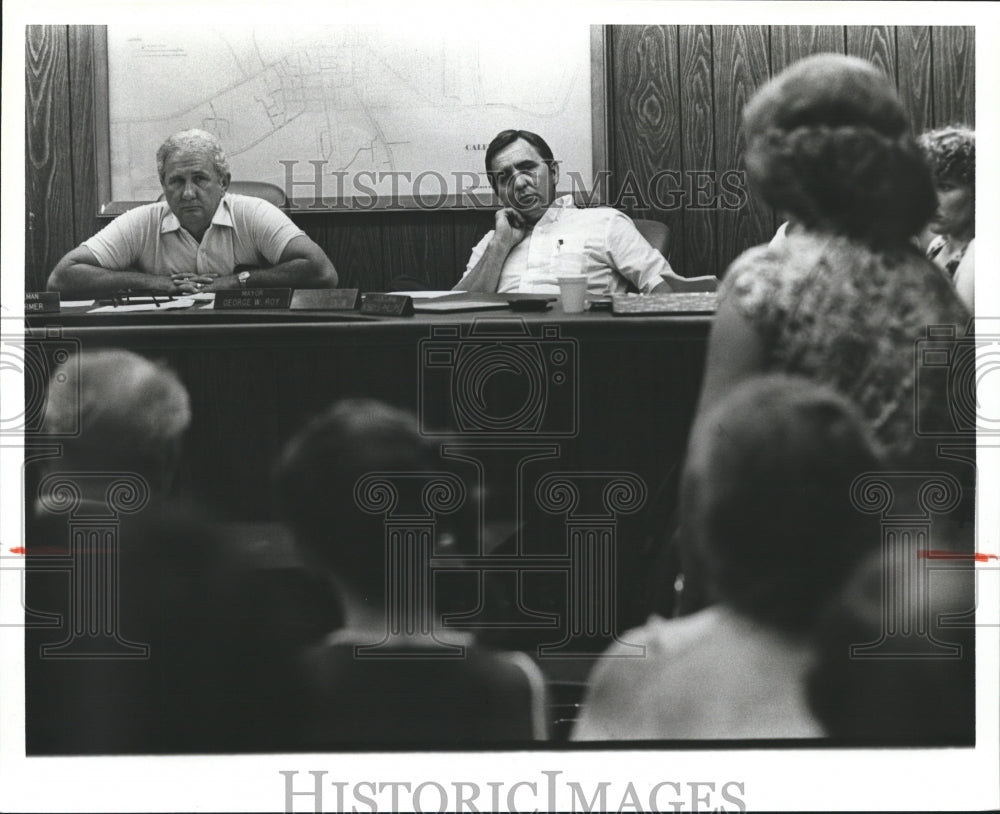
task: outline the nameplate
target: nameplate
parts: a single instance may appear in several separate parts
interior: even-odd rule
[[[386,316],[411,316],[414,312],[412,298],[404,295],[397,295],[369,293],[361,296],[361,313]]]
[[[291,310],[353,310],[357,307],[358,295],[358,289],[296,289],[293,293],[290,306]]]
[[[215,293],[214,308],[218,310],[288,309],[291,301],[292,290],[288,288],[255,288],[243,290],[223,290]]]
[[[25,305],[24,310],[26,314],[33,313],[60,313],[60,292],[25,292]]]

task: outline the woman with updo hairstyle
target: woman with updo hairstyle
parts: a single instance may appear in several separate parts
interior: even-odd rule
[[[767,202],[789,213],[799,225],[813,231],[841,234],[878,247],[903,243],[919,232],[935,210],[936,201],[933,184],[911,130],[907,116],[886,78],[867,61],[828,53],[800,61],[774,79],[749,102],[743,115],[747,140],[747,169],[755,189]]]
[[[796,226],[779,245],[751,248],[732,262],[720,287],[718,310],[712,327],[698,416],[702,414],[745,378],[765,371],[798,374],[829,385],[857,404],[891,466],[938,469],[934,445],[920,440],[914,428],[918,412],[929,427],[951,425],[943,379],[921,383],[915,360],[917,342],[931,325],[952,325],[961,337],[970,316],[947,279],[911,242],[937,208],[933,181],[892,84],[874,66],[860,59],[825,53],[796,62],[761,89],[745,107],[746,161],[751,187],[770,205],[787,214]]]

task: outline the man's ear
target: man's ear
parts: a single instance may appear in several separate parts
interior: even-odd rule
[[[221,180],[221,186],[223,187],[224,191],[228,191],[230,185],[231,179],[231,173],[226,173]]]
[[[559,162],[554,160],[550,164],[550,174],[552,178],[553,188],[557,188],[559,180]]]

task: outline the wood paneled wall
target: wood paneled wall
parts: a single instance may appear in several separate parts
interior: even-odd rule
[[[29,26],[26,35],[25,90],[25,226],[26,230],[25,261],[27,290],[44,290],[44,274],[75,241],[74,220],[76,201],[74,193],[70,141],[71,112],[69,102],[68,73],[68,39],[65,27],[43,27]]]
[[[613,130],[611,164],[615,172],[615,196],[631,214],[664,220],[673,233],[671,263],[683,274],[723,273],[731,260],[747,248],[770,239],[778,223],[774,213],[750,194],[743,206],[699,208],[718,194],[718,205],[728,201],[719,188],[722,173],[743,170],[745,145],[740,120],[743,107],[754,91],[794,61],[819,52],[845,53],[870,60],[893,80],[918,132],[951,123],[975,125],[974,90],[974,29],[966,27],[816,26],[629,26],[611,28],[611,114]],[[684,205],[664,210],[650,197],[646,211],[626,194],[631,189],[647,190],[650,180],[663,170],[677,170],[686,181]],[[688,174],[708,170],[701,182],[707,191],[698,198]]]
[[[610,200],[632,214],[666,221],[672,232],[671,262],[681,274],[721,273],[743,249],[769,239],[776,225],[774,213],[750,196],[737,207],[721,208],[717,203],[737,200],[719,189],[723,173],[743,170],[744,139],[739,123],[743,106],[756,89],[791,62],[812,53],[835,51],[868,58],[892,77],[918,131],[952,122],[974,123],[974,31],[969,27],[812,26],[616,26],[609,29],[608,78]],[[28,26],[26,38],[26,229],[25,286],[39,291],[60,256],[99,229],[97,179],[102,124],[95,120],[93,38],[101,33],[91,26]],[[461,273],[473,244],[492,225],[491,213],[475,211],[406,212],[298,213],[293,218],[331,256],[345,286],[384,291],[397,276],[416,276],[436,288],[450,287]],[[674,171],[686,196],[674,206],[660,206],[644,192],[662,170]],[[672,179],[661,177],[660,202],[670,201]]]

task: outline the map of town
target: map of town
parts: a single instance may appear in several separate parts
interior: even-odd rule
[[[113,200],[154,200],[160,192],[154,157],[157,146],[172,132],[195,126],[217,133],[228,151],[234,179],[268,181],[284,188],[290,198],[365,201],[389,196],[433,201],[456,193],[488,192],[483,166],[484,148],[498,131],[512,127],[537,131],[548,140],[563,167],[589,184],[592,176],[590,26],[568,25],[560,35],[532,47],[522,33],[519,46],[485,31],[455,27],[448,30],[356,25],[288,29],[240,27],[177,31],[161,28],[152,31],[108,26],[109,105]]]

